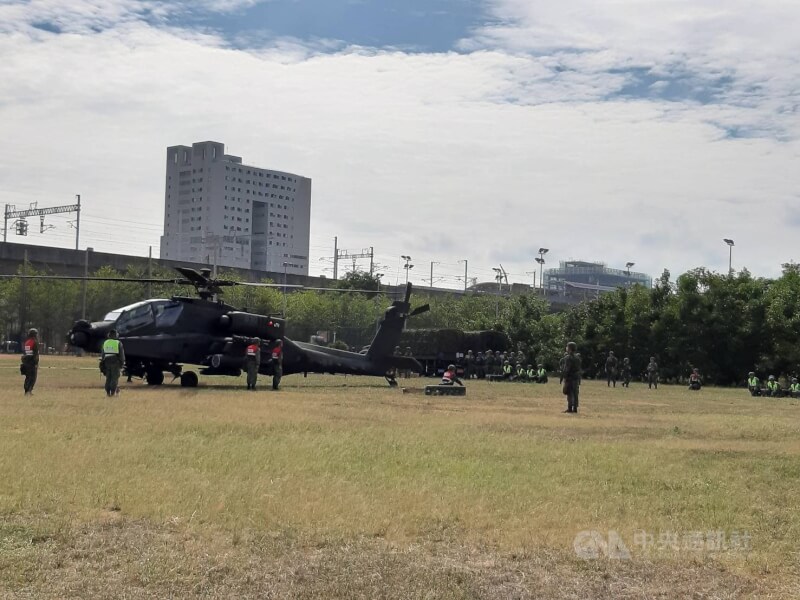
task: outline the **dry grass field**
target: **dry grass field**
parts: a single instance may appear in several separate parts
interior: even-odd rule
[[[410,393],[388,389],[381,379],[288,376],[281,391],[246,392],[243,379],[207,379],[196,389],[125,384],[120,398],[106,399],[95,359],[44,358],[34,397],[24,398],[15,356],[0,358],[0,597],[101,598],[190,597],[297,598],[799,598],[800,587],[800,404],[797,400],[752,398],[743,390],[706,389],[696,394],[678,387],[607,389],[604,383],[584,382],[579,416],[561,414],[565,404],[556,381],[546,385],[471,383],[466,398],[429,397],[419,393],[425,380],[406,380]]]

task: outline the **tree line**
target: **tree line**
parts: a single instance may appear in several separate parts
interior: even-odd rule
[[[529,358],[555,370],[568,340],[578,343],[586,377],[600,375],[608,352],[631,359],[634,374],[643,371],[651,355],[658,361],[664,378],[683,379],[697,366],[707,382],[727,385],[743,382],[750,370],[762,374],[789,375],[800,369],[800,265],[787,263],[778,279],[755,278],[746,270],[726,276],[700,267],[673,279],[666,270],[650,289],[639,286],[623,288],[556,313],[537,295],[517,295],[507,298],[480,294],[429,296],[417,289],[412,299],[413,306],[429,302],[431,310],[414,318],[410,328],[453,328],[467,331],[495,329],[507,332],[516,348],[525,351]],[[177,285],[124,282],[7,279],[0,282],[0,334],[7,340],[15,340],[30,327],[37,327],[46,345],[61,350],[71,325],[85,313],[89,320],[100,320],[109,311],[150,297],[159,298],[193,294],[192,289]],[[364,273],[348,273],[336,286],[365,291],[347,294],[305,291],[283,294],[280,288],[232,287],[224,293],[227,304],[262,314],[285,314],[288,321],[287,336],[306,341],[319,332],[328,332],[328,340],[357,349],[369,342],[386,307],[393,300],[379,291],[380,281]],[[142,278],[146,275],[133,267],[123,274],[104,267],[92,274],[98,277]],[[153,277],[173,278],[173,272],[155,270]],[[220,273],[221,278],[235,279],[234,273]]]

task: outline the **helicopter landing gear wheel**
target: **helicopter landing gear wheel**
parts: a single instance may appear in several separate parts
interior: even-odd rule
[[[191,371],[187,371],[180,376],[180,383],[182,387],[187,387],[192,388],[197,387],[198,383],[198,377],[196,373]]]
[[[159,369],[151,368],[146,371],[146,376],[147,384],[153,386],[158,386],[163,384],[164,378],[164,373]]]

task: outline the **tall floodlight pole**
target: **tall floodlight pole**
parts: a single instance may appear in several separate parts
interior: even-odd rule
[[[406,261],[405,262],[405,266],[404,267],[406,271],[406,284],[408,284],[409,276],[409,270],[413,268],[414,266],[415,265],[409,263],[412,259],[410,256],[406,255],[402,255],[401,258]]]
[[[733,240],[731,239],[726,238],[722,240],[729,246],[729,276],[732,276],[732,249],[734,245],[735,245]]]
[[[630,275],[630,269],[636,264],[633,262],[627,262],[626,265],[626,273],[629,277]]]
[[[542,294],[544,295],[543,279],[543,267],[545,263],[544,255],[548,253],[550,249],[544,248],[539,248],[538,252],[540,256],[536,260],[540,266],[540,286],[542,290]]]

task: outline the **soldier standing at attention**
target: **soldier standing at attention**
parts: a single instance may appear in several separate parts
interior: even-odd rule
[[[272,390],[278,390],[282,376],[283,346],[283,341],[278,339],[272,349],[271,355],[271,359],[273,371],[273,377]]]
[[[617,373],[618,360],[615,356],[613,351],[609,351],[609,353],[605,365],[605,370],[607,378],[607,386],[611,387],[613,381],[613,386],[616,387]]]
[[[117,338],[117,330],[111,329],[108,333],[107,338],[103,343],[101,355],[102,370],[106,376],[105,389],[107,396],[119,395],[119,389],[118,385],[121,371],[125,361],[124,349],[122,344]]]
[[[475,374],[477,379],[484,379],[485,375],[485,365],[483,353],[479,351],[476,355],[474,363],[475,367]]]
[[[656,362],[654,357],[650,357],[650,360],[647,366],[647,374],[649,390],[653,388],[657,389],[658,385],[658,366]]]
[[[488,349],[485,353],[485,371],[486,375],[491,375],[495,374],[494,369],[495,362],[495,358],[492,350]]]
[[[261,359],[261,340],[258,338],[252,338],[246,349],[245,361],[244,362],[247,375],[247,390],[255,390]]]
[[[568,405],[564,413],[577,413],[579,402],[579,389],[581,377],[581,365],[580,358],[577,354],[577,345],[573,342],[569,342],[566,347],[566,354],[564,358],[564,366],[562,371],[563,387],[563,392],[566,396]]]
[[[37,379],[39,358],[38,330],[33,328],[28,331],[28,336],[24,343],[20,369],[21,374],[25,376],[24,385],[24,395],[31,395]]]
[[[468,350],[468,351],[464,358],[464,375],[465,379],[470,380],[472,377],[474,370],[475,357],[473,354],[472,350]]]

